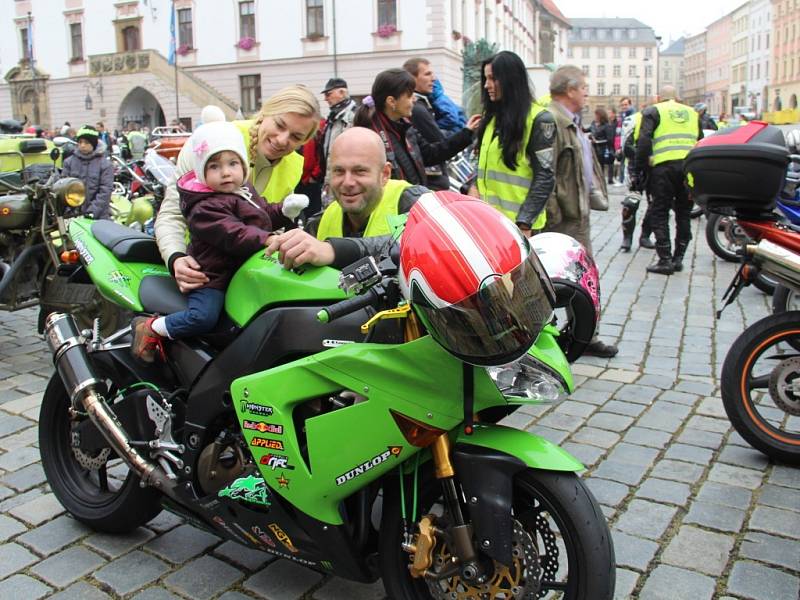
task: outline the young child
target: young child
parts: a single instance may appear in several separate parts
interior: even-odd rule
[[[196,259],[209,279],[205,286],[188,293],[188,309],[168,316],[138,317],[132,320],[133,340],[130,348],[134,356],[145,362],[153,362],[157,353],[163,358],[163,338],[183,338],[207,333],[214,328],[224,305],[225,291],[235,271],[258,250],[265,247],[267,238],[274,229],[293,226],[293,221],[308,204],[308,197],[294,195],[279,203],[266,203],[248,181],[248,157],[243,138],[236,126],[229,122],[218,121],[204,124],[195,131],[188,142],[193,154],[194,170],[180,177],[177,183],[181,209],[187,220],[191,238],[187,253]]]
[[[85,125],[77,132],[77,151],[64,160],[61,177],[78,177],[85,185],[85,202],[74,212],[96,219],[108,219],[111,215],[110,202],[114,181],[114,170],[112,164],[106,156],[106,144],[99,139],[100,133],[89,125]]]

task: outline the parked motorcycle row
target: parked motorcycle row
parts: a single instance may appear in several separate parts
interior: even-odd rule
[[[752,324],[733,342],[724,361],[721,376],[721,394],[726,413],[737,431],[751,446],[776,460],[800,466],[800,311],[794,301],[800,291],[800,155],[788,153],[781,130],[754,122],[731,133],[714,136],[714,143],[700,143],[686,159],[686,172],[693,186],[694,197],[707,211],[706,237],[712,250],[722,259],[742,263],[723,300],[726,306],[736,298],[743,287],[750,284],[773,296],[773,314]]]
[[[448,351],[427,334],[424,313],[402,296],[396,244],[339,272],[326,266],[286,270],[272,257],[255,254],[236,272],[226,293],[225,316],[212,335],[167,343],[165,360],[143,365],[130,355],[130,317],[137,313],[172,313],[187,305],[161,259],[152,233],[152,220],[172,174],[172,164],[149,152],[142,162],[117,159],[113,222],[70,216],[84,197],[81,183],[58,177],[59,151],[42,148],[49,164],[20,170],[17,182],[0,177],[1,309],[14,310],[40,302],[41,325],[56,368],[42,399],[39,442],[44,470],[54,495],[76,519],[101,532],[132,531],[166,509],[222,537],[355,582],[382,580],[391,598],[520,598],[611,599],[615,591],[614,547],[603,512],[577,473],[584,467],[566,451],[536,435],[497,424],[524,405],[561,402],[574,388],[570,367],[592,337],[600,311],[599,271],[589,255],[570,237],[550,233],[532,238],[531,264],[549,276],[547,300],[554,316],[520,360],[478,367]],[[729,297],[762,274],[800,294],[800,229],[771,212],[786,180],[789,153],[775,142],[774,130],[756,123],[740,128],[739,138],[698,147],[687,162],[696,198],[709,213],[733,217],[749,238],[736,257],[743,263]],[[733,424],[752,445],[779,460],[800,464],[800,311],[786,310],[748,328],[731,347],[722,375],[723,401]],[[724,181],[732,160],[738,173],[756,161],[760,182],[769,171],[769,186]],[[12,154],[27,157],[21,144]],[[397,240],[405,224],[395,223]]]

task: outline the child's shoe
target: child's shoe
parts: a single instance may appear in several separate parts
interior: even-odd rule
[[[157,354],[164,361],[165,355],[163,345],[163,338],[152,329],[152,323],[157,317],[152,317],[137,317],[132,320],[131,327],[133,338],[131,345],[131,352],[135,358],[147,363],[153,363]]]

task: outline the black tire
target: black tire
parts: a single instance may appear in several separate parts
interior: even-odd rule
[[[800,309],[800,294],[789,288],[779,283],[776,287],[772,297],[772,310],[773,314],[777,314],[794,310]]]
[[[773,459],[800,466],[800,428],[796,424],[800,415],[800,397],[796,397],[787,385],[800,376],[800,360],[795,349],[788,350],[787,346],[793,346],[800,342],[800,310],[771,315],[758,321],[746,329],[732,344],[724,361],[721,378],[721,394],[725,410],[736,431],[755,448]],[[768,391],[760,397],[758,390]],[[763,355],[765,363],[757,363]]]
[[[707,242],[713,253],[717,256],[729,262],[739,262],[740,258],[736,252],[738,248],[742,247],[749,239],[741,230],[736,223],[735,217],[713,213],[708,213],[705,233]]]
[[[40,411],[39,430],[39,440],[42,463],[49,485],[61,504],[79,521],[96,530],[109,533],[127,533],[148,522],[161,511],[159,492],[152,487],[140,488],[138,476],[129,470],[124,480],[115,488],[116,480],[108,476],[108,464],[114,457],[113,451],[100,469],[90,470],[80,465],[70,443],[69,399],[60,378],[56,372],[51,379],[45,391]]]
[[[542,562],[551,561],[552,572],[558,569],[557,576],[563,575],[566,566],[566,580],[559,578],[560,599],[567,600],[609,600],[614,597],[615,581],[615,561],[613,544],[605,518],[598,504],[581,479],[573,473],[528,469],[515,476],[513,492],[513,514],[535,541]],[[402,527],[399,503],[395,500],[384,503],[384,510],[391,511],[382,520],[380,547],[380,566],[387,595],[394,600],[428,600],[433,598],[424,580],[412,578],[407,567],[411,556],[401,549]],[[420,515],[424,515],[438,498],[439,484],[437,480],[429,480],[422,486]],[[557,528],[556,535],[560,535],[559,546],[566,549],[566,565],[560,563],[565,557],[557,553],[548,553],[540,531],[551,532],[553,524]],[[550,526],[546,529],[536,529],[535,517],[544,517]],[[540,591],[540,597],[549,589],[557,589],[548,586]]]

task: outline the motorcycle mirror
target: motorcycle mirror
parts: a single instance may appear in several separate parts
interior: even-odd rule
[[[59,148],[56,147],[51,150],[49,154],[50,157],[53,162],[57,161],[61,153],[59,149]]]

